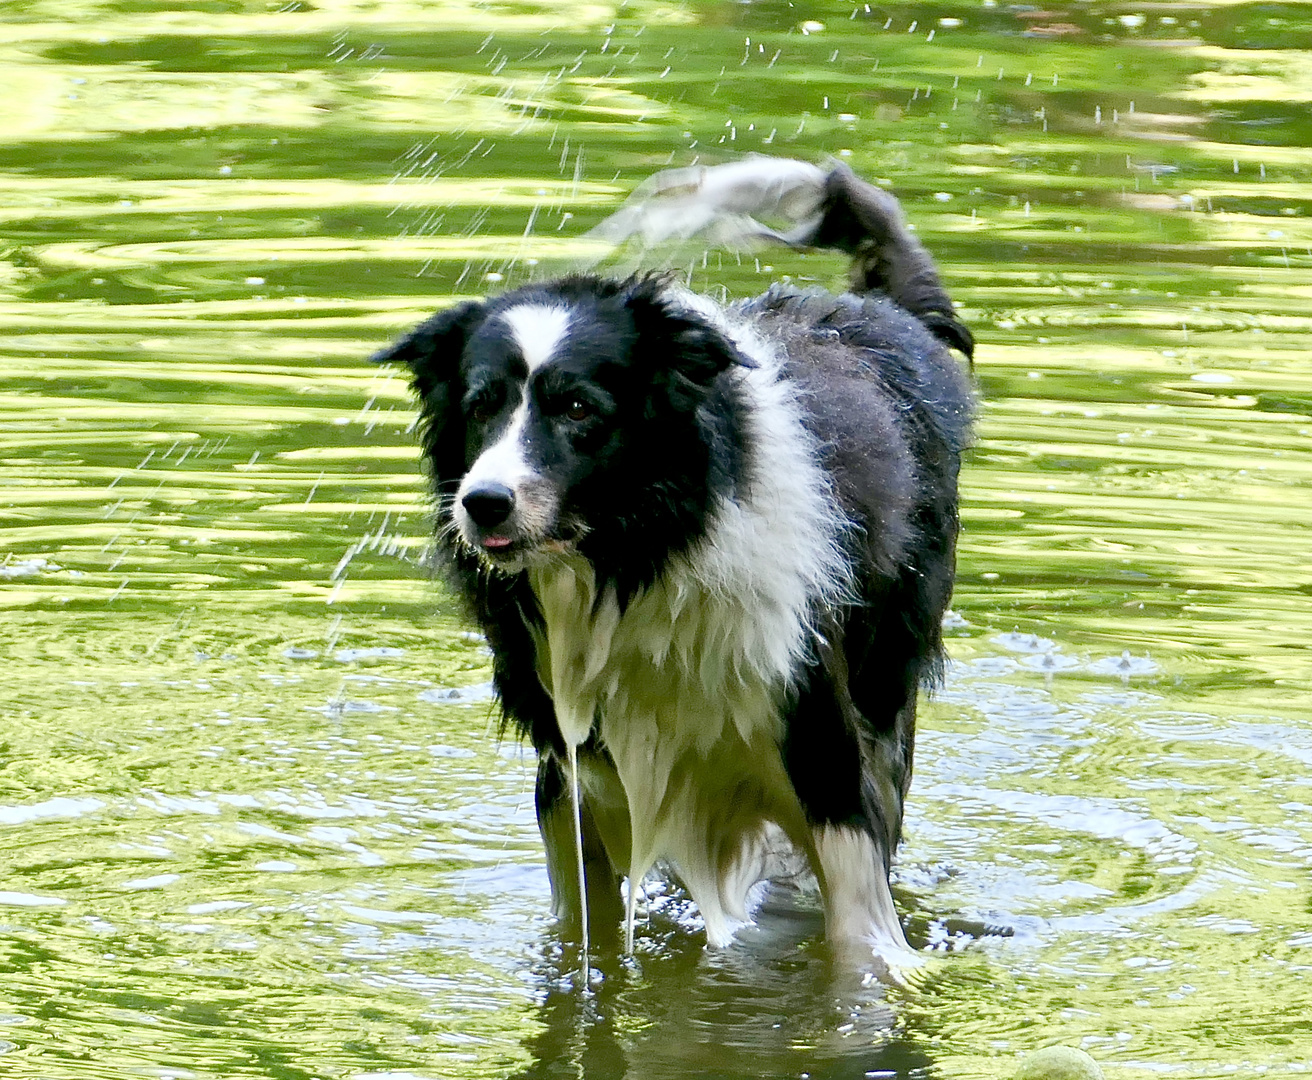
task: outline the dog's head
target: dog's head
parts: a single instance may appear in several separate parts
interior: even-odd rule
[[[513,573],[559,552],[579,551],[597,564],[621,559],[654,574],[671,550],[700,530],[714,493],[733,481],[735,446],[733,393],[721,376],[733,363],[751,363],[706,320],[675,300],[666,280],[653,277],[617,282],[588,276],[521,288],[488,301],[470,301],[440,312],[372,359],[408,365],[422,413],[424,447],[444,520],[453,526],[455,539],[490,564]]]

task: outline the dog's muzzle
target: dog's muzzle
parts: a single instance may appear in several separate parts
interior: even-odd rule
[[[473,487],[463,495],[461,502],[471,519],[481,528],[490,529],[502,524],[508,519],[514,508],[515,502],[515,492],[506,485],[489,482]]]
[[[461,497],[461,505],[471,521],[479,531],[479,544],[486,552],[493,553],[511,546],[513,540],[500,529],[507,524],[515,508],[516,499],[513,489],[501,483],[486,481],[469,488]]]

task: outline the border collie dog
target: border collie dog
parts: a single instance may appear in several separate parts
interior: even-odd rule
[[[941,664],[941,624],[954,578],[959,458],[969,438],[973,393],[953,348],[969,356],[974,344],[893,198],[848,171],[761,158],[717,169],[683,170],[618,226],[626,234],[697,211],[697,223],[764,206],[803,205],[809,216],[789,235],[754,229],[796,246],[834,248],[852,256],[852,290],[841,294],[777,284],[759,297],[722,306],[655,275],[618,280],[576,275],[444,309],[373,359],[408,366],[422,413],[423,451],[438,499],[438,539],[457,589],[489,642],[500,706],[538,751],[536,802],[556,913],[571,934],[625,921],[631,950],[635,893],[656,865],[674,874],[698,905],[710,943],[723,946],[748,919],[753,885],[771,878],[814,875],[824,900],[827,938],[863,966],[889,975],[912,963],[887,881],[911,774],[917,693]]]

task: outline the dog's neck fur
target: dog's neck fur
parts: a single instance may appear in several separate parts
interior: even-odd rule
[[[603,839],[617,868],[628,867],[631,888],[658,859],[673,863],[698,903],[712,940],[727,940],[736,922],[746,919],[746,893],[758,879],[778,871],[779,830],[803,853],[813,846],[799,805],[780,762],[781,706],[800,663],[814,646],[816,619],[824,607],[841,599],[846,567],[841,535],[845,526],[802,420],[800,408],[766,346],[747,342],[759,367],[735,371],[746,409],[748,446],[745,473],[733,497],[717,501],[707,534],[690,551],[674,556],[654,583],[622,604],[582,557],[563,556],[527,572],[543,618],[536,635],[539,675],[551,696],[565,744],[579,747],[595,731],[610,760],[584,758],[588,798],[615,801],[617,778],[626,803]]]

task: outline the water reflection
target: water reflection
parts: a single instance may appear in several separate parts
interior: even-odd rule
[[[221,1077],[1007,1075],[1017,1054],[1055,1041],[1081,1045],[1118,1072],[1292,1071],[1305,1065],[1312,741],[1309,580],[1308,227],[1305,9],[1241,4],[1164,9],[762,3],[687,5],[219,4],[204,9],[39,0],[12,14],[0,59],[8,94],[0,102],[0,607],[0,927],[0,1058],[8,1075]],[[949,684],[927,705],[897,886],[912,936],[936,957],[924,982],[903,991],[849,985],[825,955],[814,908],[777,894],[740,947],[709,954],[677,893],[658,895],[635,963],[604,954],[593,993],[579,993],[551,931],[525,751],[499,738],[487,696],[487,660],[423,565],[428,513],[405,386],[360,358],[440,303],[595,257],[579,238],[652,170],[751,151],[843,160],[896,186],[981,340],[982,429],[969,466]],[[842,267],[825,257],[695,252],[675,262],[695,287],[744,295],[783,275],[833,284]]]

